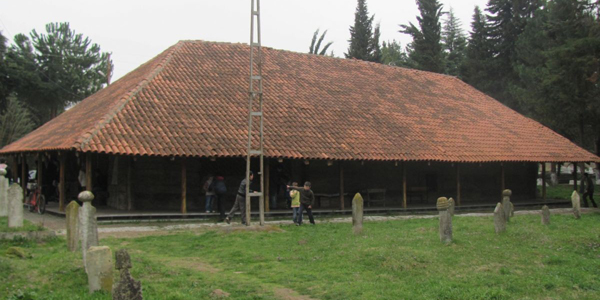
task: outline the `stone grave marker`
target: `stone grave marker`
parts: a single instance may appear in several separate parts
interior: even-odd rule
[[[118,283],[117,281],[113,287],[112,296],[112,300],[142,300],[142,289],[140,281],[136,281],[131,275],[129,270],[132,266],[129,254],[126,249],[120,249],[115,254],[116,264],[116,268],[120,273],[120,277]]]
[[[550,223],[550,211],[548,206],[546,205],[544,205],[541,210],[541,214],[542,218],[541,221],[543,225],[549,225]]]
[[[11,228],[23,227],[23,190],[18,184],[14,183],[9,187],[7,195],[8,197],[8,227]]]
[[[580,203],[580,197],[577,191],[573,191],[571,198],[572,202],[573,212],[574,216],[576,219],[580,219],[581,218]]]
[[[454,214],[455,208],[455,201],[452,197],[447,200],[450,202],[450,207],[448,208],[448,212],[449,211],[451,216],[454,216],[455,212]]]
[[[83,206],[79,210],[79,239],[81,244],[82,254],[84,266],[87,266],[86,261],[86,253],[89,248],[93,246],[98,246],[98,237],[96,213],[96,209],[91,205],[91,201],[94,199],[94,195],[88,191],[84,191],[79,194],[78,199],[83,202]]]
[[[495,206],[494,215],[494,222],[495,232],[497,233],[501,233],[506,231],[506,222],[507,222],[505,213],[505,209],[504,209],[502,204],[498,202],[496,208]]]
[[[437,199],[437,208],[439,212],[439,229],[440,241],[447,244],[452,242],[452,217],[447,209],[450,207],[450,203],[446,197],[441,197]]]
[[[352,201],[352,218],[353,230],[354,234],[359,234],[362,232],[363,226],[363,210],[364,206],[363,204],[364,202],[362,196],[358,192],[354,197]]]
[[[512,195],[512,191],[509,189],[505,189],[502,193],[503,198],[502,201],[502,206],[504,215],[506,222],[509,222],[510,220],[512,207],[512,203],[510,201],[510,196]]]
[[[112,292],[113,278],[113,265],[112,252],[110,248],[106,246],[91,246],[87,252],[86,267],[88,278],[88,285],[90,293],[101,290],[108,292]]]
[[[66,228],[67,242],[68,250],[72,252],[76,251],[78,249],[79,237],[79,213],[80,205],[75,201],[71,201],[66,208]]]

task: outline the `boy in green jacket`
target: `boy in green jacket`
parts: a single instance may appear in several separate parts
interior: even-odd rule
[[[296,190],[292,189],[290,192],[291,202],[291,207],[293,211],[293,221],[296,226],[299,226],[298,219],[298,215],[300,208],[300,192]],[[293,187],[297,187],[297,182],[293,182],[292,185]]]

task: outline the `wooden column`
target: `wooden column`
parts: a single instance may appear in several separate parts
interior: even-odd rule
[[[265,211],[268,212],[270,211],[270,160],[267,158],[265,162],[264,187],[265,185],[264,195],[265,207]]]
[[[407,189],[406,170],[406,162],[404,162],[402,166],[402,179],[403,197],[403,208],[406,209],[407,207]]]
[[[26,200],[27,192],[27,187],[28,175],[26,171],[26,156],[22,155],[21,158],[21,185],[23,193],[23,202],[27,201]]]
[[[505,183],[505,168],[503,163],[501,163],[501,173],[500,177],[501,181],[501,190],[499,194],[500,196],[500,201],[502,201],[503,197],[503,192],[506,188]]]
[[[187,211],[187,177],[186,162],[185,158],[182,158],[181,161],[181,213],[186,215]]]
[[[456,205],[461,205],[461,194],[460,175],[460,165],[461,164],[457,163],[456,172],[456,176],[457,190],[456,195],[457,193]]]
[[[37,186],[41,188],[43,183],[42,176],[43,178],[43,158],[44,158],[43,154],[38,154],[37,157],[37,175],[36,173],[37,179]]]
[[[341,160],[339,163],[339,183],[340,203],[340,210],[344,210],[345,208],[344,186],[344,174],[343,163]]]
[[[93,187],[93,173],[92,158],[92,154],[87,152],[86,157],[86,190],[91,192]]]
[[[578,185],[577,180],[577,175],[578,165],[576,163],[572,163],[573,167],[572,175],[573,177],[573,188],[576,192],[577,190]]]
[[[541,173],[542,179],[542,198],[545,202],[546,200],[546,181],[545,177],[546,173],[546,163],[543,162],[542,165],[542,169]]]
[[[127,198],[127,210],[130,211],[132,210],[132,182],[132,162],[133,158],[129,157],[125,157],[127,158],[127,184],[126,188]]]
[[[59,211],[64,213],[65,209],[66,189],[65,177],[66,167],[66,154],[62,153],[59,153],[59,160],[60,164],[59,173]]]

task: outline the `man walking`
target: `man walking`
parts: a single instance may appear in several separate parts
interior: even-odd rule
[[[253,173],[254,172],[250,171],[249,178],[250,182],[248,184],[245,179],[242,180],[236,196],[235,202],[231,210],[228,215],[224,220],[229,224],[235,213],[238,209],[240,210],[242,223],[243,225],[247,225],[246,218],[246,184],[251,185],[253,178]]]
[[[315,198],[313,191],[311,189],[311,183],[307,181],[302,188],[291,186],[286,187],[289,189],[296,190],[300,192],[300,206],[298,218],[298,225],[302,225],[302,215],[305,209],[306,210],[311,224],[316,225],[312,213],[312,207],[314,206]]]
[[[592,179],[589,175],[588,173],[584,173],[584,178],[586,187],[585,192],[584,194],[583,192],[583,205],[584,207],[588,207],[587,197],[589,197],[591,202],[594,207],[598,207],[593,198],[594,190],[594,183]]]

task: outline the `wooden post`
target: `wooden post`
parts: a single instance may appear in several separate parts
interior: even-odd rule
[[[37,186],[41,188],[43,183],[42,179],[43,173],[43,158],[44,158],[43,154],[39,153],[38,152],[37,159],[37,171],[36,175],[37,177]]]
[[[577,190],[577,174],[578,168],[577,163],[572,163],[573,165],[574,170],[573,173],[574,189],[576,192]]]
[[[501,163],[501,186],[500,197],[500,201],[502,201],[503,197],[503,192],[506,188],[505,183],[505,170],[504,165],[505,164]]]
[[[91,153],[87,153],[86,156],[86,190],[91,192],[93,187],[93,179],[92,160],[92,155]]]
[[[187,179],[186,162],[185,158],[182,158],[181,163],[181,196],[182,200],[181,205],[181,213],[186,215],[187,211],[186,201],[187,197]]]
[[[541,173],[542,179],[542,198],[545,202],[546,200],[546,182],[545,178],[546,172],[546,164],[544,161],[542,164],[542,169]]]
[[[132,181],[131,183],[132,177],[132,159],[131,157],[127,157],[127,184],[126,188],[127,196],[127,210],[130,211],[132,210],[132,186],[131,188]]]
[[[270,161],[267,157],[265,164],[265,174],[264,178],[265,182],[264,183],[265,189],[264,191],[265,211],[268,212],[270,211]]]
[[[456,205],[461,205],[461,194],[460,175],[460,165],[461,164],[457,163],[456,172],[457,189],[457,194]]]
[[[65,209],[66,189],[65,176],[66,168],[65,164],[66,158],[66,154],[62,153],[59,153],[60,170],[59,171],[59,211],[64,213]]]
[[[27,188],[28,174],[26,174],[26,156],[22,154],[21,157],[21,184],[23,195],[23,202],[28,201],[26,200],[27,192]]]
[[[344,210],[345,208],[344,186],[344,174],[343,163],[341,160],[339,163],[339,183],[340,203],[340,210]]]
[[[406,209],[407,207],[407,189],[406,170],[406,162],[404,162],[402,166],[402,177],[403,185],[402,183],[403,191],[403,208]]]

